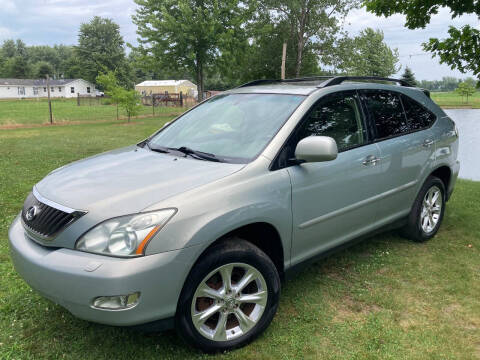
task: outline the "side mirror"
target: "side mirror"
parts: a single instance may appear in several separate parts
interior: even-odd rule
[[[329,161],[333,160],[337,158],[338,152],[336,141],[333,138],[324,136],[310,136],[301,140],[297,145],[295,151],[295,155],[296,159],[301,161],[308,162],[320,162]]]

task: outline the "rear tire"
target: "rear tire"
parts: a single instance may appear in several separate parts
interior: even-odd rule
[[[416,242],[425,242],[435,236],[439,229],[444,216],[446,199],[445,196],[445,187],[442,181],[435,176],[428,177],[418,194],[410,213],[408,217],[408,222],[401,232],[403,236]]]
[[[189,344],[209,353],[229,350],[243,346],[254,340],[268,327],[274,316],[278,306],[280,291],[280,279],[277,269],[269,257],[257,247],[249,242],[238,238],[231,238],[216,245],[206,252],[193,267],[184,285],[178,304],[176,316],[176,328],[182,338]]]

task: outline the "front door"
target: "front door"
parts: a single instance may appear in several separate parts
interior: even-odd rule
[[[330,136],[336,140],[339,153],[337,159],[328,162],[308,163],[288,167],[292,185],[293,235],[292,250],[292,266],[359,235],[374,226],[376,215],[375,196],[377,192],[377,175],[381,172],[378,163],[380,153],[377,145],[369,141],[359,101],[355,90],[330,94],[319,100],[311,109],[293,136],[290,146],[293,150],[298,142],[308,136]]]

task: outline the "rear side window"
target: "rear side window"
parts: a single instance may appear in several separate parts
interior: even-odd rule
[[[298,141],[309,136],[329,136],[336,140],[339,151],[344,151],[357,146],[364,144],[364,136],[362,118],[356,94],[352,92],[339,92],[322,98],[318,104],[314,105],[307,118],[304,125],[300,130]]]
[[[380,139],[398,135],[410,131],[406,119],[400,99],[398,95],[392,92],[377,90],[366,90],[363,93],[366,106],[375,124],[377,133],[377,138]]]
[[[405,111],[408,123],[411,131],[424,129],[429,127],[436,121],[436,117],[433,113],[426,109],[421,105],[414,100],[407,96],[402,94],[401,96]]]

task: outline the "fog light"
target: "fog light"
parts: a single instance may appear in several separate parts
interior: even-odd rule
[[[137,292],[132,294],[127,295],[109,296],[103,296],[95,298],[93,302],[93,307],[101,309],[116,310],[120,310],[132,308],[138,304],[140,294],[141,293]]]

